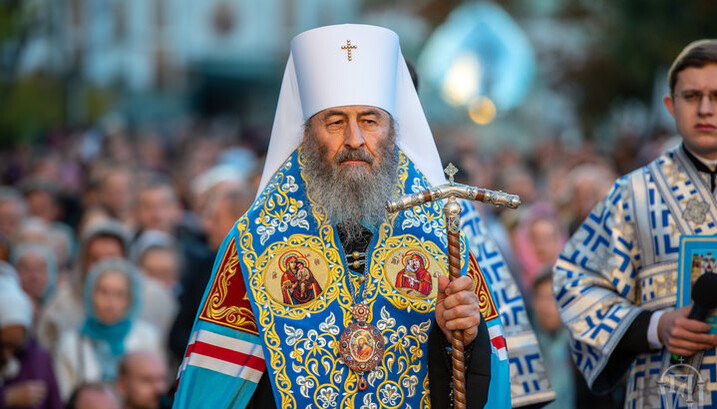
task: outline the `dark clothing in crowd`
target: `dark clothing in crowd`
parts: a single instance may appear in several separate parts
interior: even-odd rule
[[[205,244],[196,239],[191,244],[189,236],[185,235],[181,244],[184,251],[185,263],[181,278],[181,285],[182,291],[179,297],[179,310],[169,336],[169,346],[172,356],[181,364],[194,322],[212,271],[215,255]]]
[[[0,384],[0,409],[5,409],[5,392],[8,387],[27,381],[43,381],[47,389],[47,393],[43,402],[31,409],[61,409],[64,407],[61,400],[59,389],[55,376],[50,355],[39,345],[35,339],[30,339],[22,352],[15,356],[19,361],[20,367],[19,373],[13,378],[5,380],[4,384]]]

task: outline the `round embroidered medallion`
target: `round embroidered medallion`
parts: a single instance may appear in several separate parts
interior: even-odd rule
[[[339,346],[340,354],[347,366],[359,373],[369,371],[376,367],[382,360],[384,351],[384,345],[383,338],[379,330],[374,325],[361,321],[348,325],[342,334],[339,341]]]
[[[437,293],[437,279],[442,273],[437,262],[425,250],[415,247],[402,247],[395,250],[388,255],[385,264],[385,273],[388,280],[396,290],[408,296],[416,298],[427,298],[434,297]]]
[[[282,304],[293,306],[299,306],[314,301],[324,290],[328,282],[329,270],[327,260],[318,252],[309,248],[292,248],[282,252],[272,259],[264,277],[265,287],[270,296]]]

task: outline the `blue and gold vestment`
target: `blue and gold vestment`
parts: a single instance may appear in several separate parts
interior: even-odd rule
[[[375,230],[366,255],[366,281],[350,271],[334,225],[329,224],[323,209],[308,197],[301,170],[303,160],[300,147],[280,168],[246,214],[237,222],[223,245],[194,327],[192,337],[181,370],[176,407],[245,407],[262,375],[268,374],[277,408],[429,408],[431,404],[428,380],[428,337],[433,325],[438,276],[447,272],[446,237],[441,203],[428,203],[387,217]],[[491,376],[487,407],[510,407],[508,365],[498,312],[486,280],[462,239],[462,272],[473,278],[493,347],[490,356]],[[338,340],[345,328],[354,321],[350,311],[354,303],[363,301],[370,307],[368,322],[378,327],[385,342],[385,352],[379,366],[365,374],[368,385],[366,391],[358,391],[359,376],[340,359]],[[425,179],[405,155],[398,149],[396,196],[421,191],[428,186]],[[418,291],[396,279],[400,271],[405,275],[408,259],[418,254],[422,259],[422,265],[433,279],[430,291]],[[289,293],[296,295],[287,303]],[[295,303],[296,298],[307,302]]]

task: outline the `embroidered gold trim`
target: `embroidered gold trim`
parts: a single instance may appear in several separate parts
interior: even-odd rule
[[[498,317],[499,313],[491,294],[486,280],[481,269],[472,253],[469,256],[469,265],[467,274],[473,280],[475,293],[478,294],[480,310],[484,320],[490,320]]]
[[[242,276],[236,275],[239,261],[234,240],[233,238],[228,245],[216,274],[215,278],[199,319],[258,335],[258,331]],[[235,282],[230,290],[229,281],[233,278],[242,282]]]

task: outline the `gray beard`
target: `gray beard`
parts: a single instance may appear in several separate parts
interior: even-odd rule
[[[396,178],[397,158],[395,151],[395,136],[392,129],[389,136],[378,148],[379,158],[375,158],[365,149],[342,149],[333,160],[327,158],[327,148],[316,140],[310,131],[305,134],[303,146],[303,170],[307,185],[308,194],[312,200],[324,206],[329,221],[334,224],[340,224],[345,235],[346,244],[357,242],[362,236],[363,229],[362,222],[368,226],[375,226],[384,219],[386,202],[391,198]],[[349,159],[362,159],[371,164],[370,168],[353,165],[343,168],[338,164]]]

